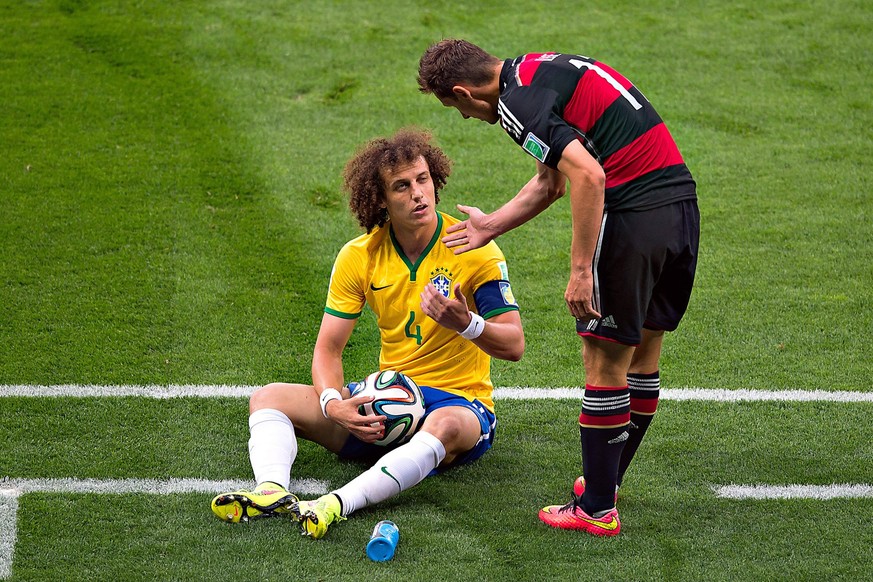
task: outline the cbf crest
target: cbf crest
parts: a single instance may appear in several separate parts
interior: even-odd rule
[[[449,298],[451,292],[453,280],[453,275],[446,267],[439,267],[430,272],[430,281],[434,286],[444,297]]]

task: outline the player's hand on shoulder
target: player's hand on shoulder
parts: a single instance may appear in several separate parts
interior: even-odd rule
[[[446,228],[446,235],[440,240],[457,255],[486,245],[498,235],[489,228],[487,221],[488,216],[477,207],[461,205],[456,205],[459,211],[468,215],[467,219]]]
[[[382,415],[369,415],[365,416],[360,413],[359,406],[372,401],[374,396],[356,396],[340,400],[334,400],[329,403],[327,412],[330,419],[341,426],[363,442],[373,442],[382,437],[384,430],[384,422],[387,418]]]

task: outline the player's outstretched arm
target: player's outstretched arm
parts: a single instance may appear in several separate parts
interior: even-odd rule
[[[523,224],[538,215],[564,194],[566,179],[561,173],[537,161],[537,173],[512,199],[497,210],[489,214],[485,214],[476,207],[458,205],[459,211],[468,215],[468,218],[447,228],[446,235],[442,240],[447,247],[452,248],[454,253],[458,254],[481,247],[502,234]]]

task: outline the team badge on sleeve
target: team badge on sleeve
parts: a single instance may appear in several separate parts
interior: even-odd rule
[[[547,156],[551,148],[543,141],[531,132],[529,132],[523,145],[524,149],[539,161],[544,163]]]
[[[508,305],[517,305],[509,283],[502,281],[499,284],[501,294],[505,303]]]

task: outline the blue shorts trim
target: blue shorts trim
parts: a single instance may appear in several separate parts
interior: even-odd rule
[[[444,407],[457,406],[467,408],[475,413],[480,422],[481,434],[479,441],[473,448],[458,457],[449,465],[439,467],[431,472],[431,475],[444,471],[452,467],[472,462],[484,455],[492,447],[497,422],[495,414],[489,410],[478,400],[471,401],[461,396],[431,387],[421,386],[425,404],[425,418],[434,411]],[[402,445],[382,446],[363,442],[350,434],[338,455],[342,458],[360,460],[374,461],[389,451]]]

